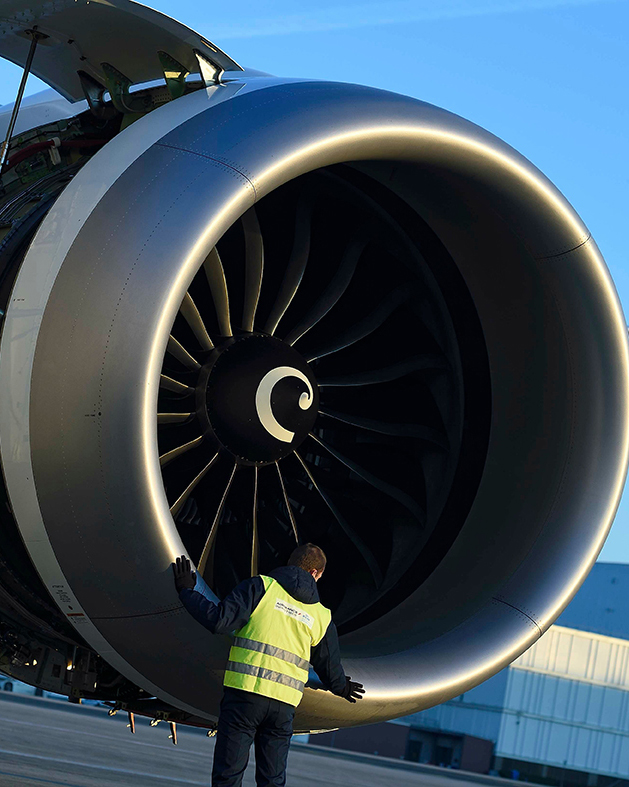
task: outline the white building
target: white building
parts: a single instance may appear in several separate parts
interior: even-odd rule
[[[583,785],[587,787],[627,787],[629,783],[629,579],[629,565],[597,564],[575,600],[552,628],[518,660],[486,683],[445,704],[406,718],[403,722],[415,728],[465,734],[495,741],[493,772],[525,780],[560,785]]]

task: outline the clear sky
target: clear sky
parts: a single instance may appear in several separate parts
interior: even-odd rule
[[[268,0],[218,4],[199,0],[157,1],[150,4],[202,33],[242,64],[278,75],[314,77],[361,83],[411,95],[460,114],[503,138],[535,163],[562,190],[589,227],[607,260],[625,309],[629,314],[629,257],[627,249],[629,218],[629,57],[629,0],[385,0],[379,3],[356,0]],[[629,563],[629,496],[627,492],[601,558],[606,561]],[[13,100],[20,75],[18,67],[0,61],[0,105]],[[42,85],[32,78],[26,93],[36,92]]]

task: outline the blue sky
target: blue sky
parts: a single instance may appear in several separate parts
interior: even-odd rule
[[[386,2],[269,0],[262,4],[248,0],[222,5],[195,0],[161,1],[148,3],[199,31],[244,65],[279,75],[314,77],[361,83],[408,94],[451,110],[487,128],[514,146],[548,175],[570,200],[591,230],[608,263],[626,312],[629,308],[629,265],[626,230],[629,213],[629,46],[629,0],[390,0]],[[629,563],[629,496],[627,492],[601,559]],[[13,100],[20,75],[18,67],[0,61],[0,105]],[[36,92],[42,86],[33,78],[26,93]]]

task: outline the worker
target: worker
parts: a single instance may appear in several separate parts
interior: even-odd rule
[[[364,693],[363,685],[346,676],[341,664],[337,632],[329,610],[320,603],[316,584],[323,574],[326,563],[324,551],[311,543],[296,547],[286,565],[265,575],[255,576],[242,582],[220,603],[214,603],[195,590],[196,578],[188,559],[182,555],[173,565],[176,589],[185,608],[201,624],[215,634],[233,633],[235,637],[226,667],[212,771],[212,787],[240,787],[248,761],[250,746],[255,743],[256,787],[283,787],[286,783],[286,766],[295,710],[301,700],[310,664],[328,690],[354,704]]]

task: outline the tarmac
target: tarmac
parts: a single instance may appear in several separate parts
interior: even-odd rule
[[[136,717],[136,733],[132,734],[126,725],[127,717],[121,712],[111,718],[103,708],[73,705],[62,701],[0,692],[0,787],[101,787],[117,785],[128,787],[209,785],[214,741],[200,731],[178,726],[178,745],[174,746],[169,737],[169,726],[162,722],[152,729],[147,719]],[[339,752],[299,742],[295,737],[289,757],[287,787],[308,787],[318,785],[338,785],[344,787],[418,787],[461,787],[461,781],[504,787],[514,784],[506,780],[457,772],[448,772],[429,766],[346,752]],[[244,778],[244,787],[255,787],[253,756]]]

